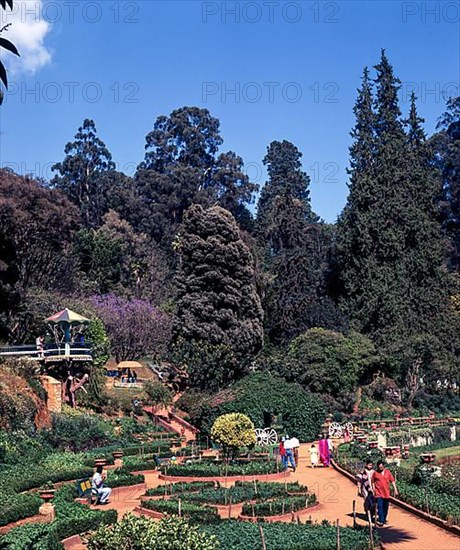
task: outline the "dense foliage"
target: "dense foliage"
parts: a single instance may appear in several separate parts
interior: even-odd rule
[[[115,548],[135,550],[149,550],[153,548],[166,548],[170,550],[216,550],[219,546],[214,536],[210,536],[189,523],[186,519],[175,517],[168,517],[156,522],[144,517],[138,517],[128,514],[112,528],[100,527],[97,532],[91,536],[88,545],[89,550],[111,550]]]
[[[254,260],[248,247],[243,241],[237,224],[229,212],[217,206],[206,210],[196,204],[187,211],[177,241],[179,260],[177,306],[175,331],[178,351],[189,368],[192,383],[202,387],[220,388],[246,371],[255,353],[260,350],[263,341],[262,310],[256,286],[254,266]]]
[[[313,548],[317,550],[335,550],[337,546],[336,537],[336,527],[331,525],[283,523],[268,523],[263,525],[263,532],[267,550],[297,550],[307,548]],[[230,548],[234,550],[262,550],[263,546],[261,538],[259,525],[250,522],[224,521],[218,524],[205,526],[205,531],[211,535],[215,535],[223,548]],[[340,531],[340,542],[342,550],[366,550],[370,547],[367,530],[357,530],[343,527]]]
[[[310,441],[316,439],[321,430],[321,425],[324,421],[325,408],[323,402],[317,397],[306,391],[299,384],[289,383],[279,377],[268,374],[254,373],[246,377],[229,388],[212,396],[192,394],[190,400],[183,399],[178,403],[188,411],[193,422],[205,431],[209,431],[213,422],[219,415],[234,412],[239,412],[248,416],[256,428],[274,425],[278,428],[282,428],[285,433],[294,435],[302,441]]]
[[[459,98],[450,98],[434,135],[427,139],[414,95],[404,113],[398,98],[401,84],[384,50],[372,72],[365,68],[354,109],[347,203],[336,224],[324,224],[313,211],[305,165],[309,155],[284,138],[270,141],[262,161],[268,174],[253,214],[249,208],[259,187],[248,179],[242,157],[233,151],[225,151],[219,121],[206,109],[187,105],[157,117],[145,139],[144,159],[131,177],[118,171],[108,145],[99,137],[94,120],[85,119],[69,142],[50,182],[33,180],[4,169],[0,171],[0,338],[11,343],[33,343],[47,316],[66,305],[94,320],[86,336],[95,340],[96,355],[84,404],[100,410],[132,412],[131,400],[105,394],[103,365],[109,349],[119,361],[149,355],[187,368],[192,388],[206,392],[227,391],[232,396],[237,382],[255,368],[268,370],[317,394],[330,410],[347,413],[380,408],[391,414],[393,405],[449,411],[458,410],[460,339],[459,218]],[[269,397],[277,406],[266,405],[268,392],[243,411],[234,410],[222,393],[206,406],[212,413],[209,421],[200,415],[206,430],[219,413],[244,412],[258,427],[271,423],[270,415],[280,415],[282,428],[308,439],[317,435],[321,407],[304,394],[289,387],[306,407],[288,407],[281,397]],[[379,398],[372,385],[374,376],[385,376],[396,388]],[[8,418],[14,409],[5,397],[1,404]],[[56,368],[52,375],[63,377]]]

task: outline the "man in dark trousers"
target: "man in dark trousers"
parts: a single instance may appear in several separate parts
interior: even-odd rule
[[[384,462],[381,460],[377,462],[377,469],[372,476],[372,483],[374,490],[374,494],[377,504],[378,521],[377,525],[382,526],[388,523],[387,519],[390,499],[391,494],[390,489],[390,484],[393,486],[394,496],[398,497],[398,492],[394,478],[391,472],[385,466]]]

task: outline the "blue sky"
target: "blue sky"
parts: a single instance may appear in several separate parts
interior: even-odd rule
[[[267,2],[124,1],[72,2],[24,2],[12,20],[11,38],[16,38],[24,57],[18,62],[1,57],[10,64],[11,89],[0,111],[1,148],[0,163],[21,172],[50,177],[50,166],[63,158],[63,149],[85,117],[93,119],[120,169],[130,173],[143,158],[145,137],[157,117],[187,104],[207,107],[220,121],[225,150],[232,149],[244,158],[250,178],[262,184],[265,176],[261,163],[269,141],[286,139],[294,142],[303,153],[303,164],[312,179],[311,190],[313,209],[327,221],[333,222],[346,202],[349,135],[353,122],[352,110],[363,67],[377,64],[383,46],[403,84],[401,95],[403,112],[407,112],[409,92],[414,89],[419,97],[419,112],[426,120],[426,132],[431,133],[445,105],[445,95],[458,95],[460,38],[458,1],[432,2],[369,1],[317,2]]]

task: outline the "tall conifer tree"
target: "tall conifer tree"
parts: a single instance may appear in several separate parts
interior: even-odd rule
[[[336,308],[326,294],[325,269],[326,271],[329,239],[324,225],[319,223],[319,217],[312,211],[309,194],[309,177],[301,170],[301,153],[292,143],[273,141],[269,147],[264,161],[270,179],[263,188],[258,208],[256,228],[263,257],[266,277],[268,281],[264,303],[266,318],[265,328],[273,342],[286,342],[312,326],[325,326],[336,329],[339,322]]]
[[[339,221],[337,245],[342,287],[342,303],[352,322],[352,326],[362,332],[372,335],[379,343],[387,346],[432,328],[435,321],[434,312],[443,296],[442,279],[440,275],[440,235],[434,208],[436,192],[436,176],[430,163],[430,154],[424,143],[424,137],[413,99],[406,135],[398,102],[399,80],[394,76],[392,67],[383,51],[380,63],[375,67],[377,73],[374,106],[370,104],[371,90],[366,70],[355,108],[356,125],[352,135],[350,192],[347,205]]]

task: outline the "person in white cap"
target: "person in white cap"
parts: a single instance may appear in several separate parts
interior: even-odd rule
[[[293,451],[294,459],[296,466],[297,468],[299,464],[299,452],[300,442],[296,437],[292,437],[290,440],[291,442]]]
[[[292,439],[290,439],[288,435],[286,435],[286,439],[284,442],[284,447],[286,451],[286,455],[287,463],[290,464],[294,472],[296,469],[296,465],[294,460]]]

